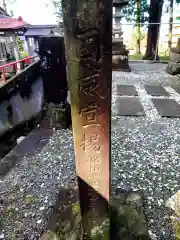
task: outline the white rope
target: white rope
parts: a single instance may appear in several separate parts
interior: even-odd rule
[[[168,24],[169,26],[169,22],[165,23],[161,22],[162,23],[119,23],[122,25],[159,25]],[[179,25],[180,27],[180,22],[178,23],[174,23],[171,25]]]

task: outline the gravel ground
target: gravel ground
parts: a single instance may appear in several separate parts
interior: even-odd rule
[[[163,84],[175,100],[180,101],[180,96],[174,92],[170,86],[172,82],[176,83],[177,79],[168,75],[164,72],[164,64],[132,64],[132,73],[127,73],[113,72],[113,93],[112,126],[112,172],[111,183],[113,191],[117,187],[127,190],[141,190],[145,199],[145,211],[147,216],[149,227],[149,231],[152,239],[161,240],[173,240],[168,209],[165,206],[165,201],[179,190],[180,172],[179,149],[180,137],[180,123],[179,119],[168,119],[159,117],[143,87],[144,83],[156,84],[159,83]],[[4,179],[0,180],[0,239],[12,240],[15,239],[39,239],[40,230],[44,229],[47,221],[46,215],[54,204],[60,188],[65,188],[70,185],[76,186],[76,182],[72,132],[69,130],[61,130],[54,133],[49,142],[38,154],[33,157],[25,156],[21,164],[15,167]],[[116,94],[115,87],[117,83],[124,84],[135,84],[137,90],[146,113],[146,117],[118,117],[116,113],[116,108],[115,104]],[[24,235],[24,238],[20,238],[20,236]]]
[[[143,84],[162,84],[171,95],[172,98],[180,102],[180,96],[170,87],[171,83],[176,85],[178,81],[176,77],[171,77],[164,72],[165,64],[132,64],[132,73],[127,73],[113,72],[113,101],[112,134],[112,172],[111,183],[113,190],[117,187],[127,190],[140,190],[144,196],[145,202],[145,211],[149,226],[149,232],[152,238],[160,240],[164,239],[169,240],[174,239],[170,222],[170,212],[165,206],[167,199],[176,193],[180,188],[180,163],[179,159],[180,147],[180,123],[179,119],[161,118],[154,107],[143,87]],[[133,84],[136,88],[142,104],[145,110],[146,117],[118,117],[116,111],[116,106],[115,102],[116,98],[116,84]]]
[[[48,144],[37,154],[31,157],[25,156],[22,162],[15,167],[5,178],[0,180],[0,239],[11,240],[32,240],[39,239],[41,232],[45,229],[47,222],[47,218],[51,210],[51,207],[55,205],[59,191],[65,188],[76,186],[76,181],[72,133],[68,130],[63,130],[59,131],[56,131],[50,139]]]

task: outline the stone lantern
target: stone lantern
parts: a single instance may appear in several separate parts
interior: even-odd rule
[[[121,13],[122,8],[128,4],[128,0],[113,0],[113,29],[112,48],[112,69],[116,69],[120,71],[127,71],[127,72],[131,71],[128,61],[128,55],[129,51],[127,50],[126,49],[124,43],[123,45],[123,40],[122,36],[123,34],[121,25],[120,21],[123,16],[122,11]]]
[[[171,48],[170,55],[170,59],[166,68],[166,72],[170,74],[171,75],[179,75],[180,73],[180,38],[178,38],[177,45],[175,48]]]

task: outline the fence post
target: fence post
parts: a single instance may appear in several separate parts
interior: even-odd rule
[[[6,76],[4,71],[4,67],[1,68],[2,72],[2,75],[4,79],[5,83],[6,81]]]
[[[108,208],[109,196],[109,185],[110,139],[109,141],[110,133],[111,91],[111,86],[112,44],[112,0],[93,0],[89,1],[83,0],[79,1],[69,0],[62,0],[63,9],[66,53],[68,68],[68,80],[71,97],[72,125],[73,129],[74,143],[76,162],[76,168],[78,179],[79,194],[83,229],[83,239],[95,239],[93,234],[95,234],[97,239],[109,239],[109,212]]]

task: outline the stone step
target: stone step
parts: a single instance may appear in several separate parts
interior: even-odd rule
[[[113,37],[112,42],[113,45],[124,42],[122,40],[124,39],[121,37],[117,37],[119,38],[114,38]]]
[[[113,47],[115,45],[123,44],[123,37],[119,37],[115,38],[114,36],[112,43]]]
[[[129,72],[131,71],[130,66],[129,68],[128,58],[124,58],[124,56],[120,56],[122,55],[118,56],[116,55],[112,57],[112,69],[115,70]]]
[[[125,44],[124,46],[123,41],[119,42],[114,42],[113,40],[112,46],[113,50],[115,48],[119,49],[120,48],[125,48]]]
[[[112,53],[112,55],[123,55],[127,56],[129,52],[127,52],[129,51],[124,48],[122,48],[118,50],[113,50]]]
[[[112,39],[113,37],[113,39],[122,38],[123,32],[118,30],[114,30],[113,33]],[[117,36],[118,33],[118,38]]]
[[[119,26],[117,27],[113,27],[113,32],[116,32],[123,33],[122,28],[123,27]]]

